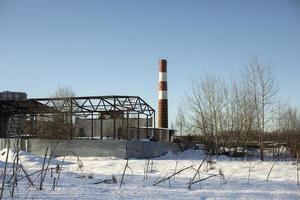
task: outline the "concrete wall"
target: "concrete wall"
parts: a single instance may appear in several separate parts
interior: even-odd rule
[[[54,156],[73,155],[73,152],[82,157],[94,156],[103,157],[111,157],[109,156],[124,158],[138,158],[157,157],[166,154],[169,150],[175,153],[179,151],[178,145],[168,142],[147,142],[137,141],[115,140],[104,140],[72,139],[61,140],[39,139],[22,139],[21,145],[21,149],[30,152],[35,155],[44,156],[47,146],[50,148],[55,149]],[[6,147],[6,139],[0,139],[0,145],[1,149]],[[11,145],[16,142],[12,138]]]
[[[101,133],[101,120],[99,119],[93,119],[93,124],[91,119],[84,119],[76,118],[74,128],[75,126],[74,136],[77,137],[91,137],[92,135],[92,127],[93,129],[93,135],[96,139],[96,137],[100,137]],[[131,135],[132,129],[130,129],[130,133],[131,134],[127,135],[127,131],[126,118],[124,119],[116,119],[116,138],[126,139],[129,138],[129,139],[134,137],[133,133]],[[114,119],[103,119],[102,122],[103,127],[102,130],[102,136],[107,138],[108,137],[113,137],[114,135]],[[136,118],[130,118],[129,121],[129,127],[138,127],[138,119]],[[140,127],[146,127],[147,125],[147,119],[144,118],[140,118],[139,123],[140,123]],[[148,120],[148,126],[150,127],[152,124],[152,120],[150,117]],[[142,134],[142,130],[140,130],[141,134],[141,138],[146,138]]]
[[[26,151],[27,148],[28,150],[28,140],[22,139],[18,141],[16,138],[11,138],[10,137],[9,142],[8,142],[8,139],[6,138],[0,138],[0,149],[7,148],[8,148],[8,143],[9,143],[11,149],[15,149],[18,145],[20,149]]]
[[[0,117],[0,138],[6,138],[8,133],[9,134],[12,135],[20,133],[19,127],[23,127],[20,125],[23,123],[25,123],[25,115],[20,114],[18,115],[3,115],[3,113]],[[27,99],[27,94],[23,92],[19,92],[3,91],[5,92],[0,92],[0,101],[22,101]]]
[[[104,141],[98,140],[72,139],[60,140],[34,139],[30,139],[29,142],[28,152],[37,155],[44,155],[47,145],[56,151],[54,151],[54,156],[73,155],[72,151],[73,152],[80,156],[85,157],[89,156],[108,157],[112,156],[115,157],[122,157],[122,158],[126,156],[126,141],[102,140]]]
[[[174,152],[172,153],[177,153],[179,150],[178,146],[176,144],[168,142],[150,142],[132,141],[128,141],[127,144],[127,154],[128,158],[139,158],[158,157],[164,155],[170,151]]]
[[[14,100],[12,101],[21,100],[26,100],[27,98],[27,94],[24,92],[19,92],[3,91],[5,92],[0,92],[0,99],[1,101],[6,100]]]
[[[4,138],[7,137],[8,124],[9,120],[9,116],[5,116],[3,115],[1,116],[0,117],[0,138]]]

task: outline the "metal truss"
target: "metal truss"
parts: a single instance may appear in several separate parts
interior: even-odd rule
[[[117,111],[128,112],[131,114],[141,114],[147,116],[151,116],[155,114],[155,110],[144,101],[144,100],[137,96],[89,96],[85,97],[77,97],[55,98],[39,98],[29,99],[32,101],[37,102],[46,106],[46,107],[41,108],[39,112],[44,113],[49,112],[49,108],[53,108],[51,112],[58,112],[71,113],[75,115],[82,115],[86,117],[90,115],[91,113],[96,112],[108,112]],[[33,105],[32,110],[38,110],[40,106],[34,107]],[[43,108],[48,108],[44,111]]]
[[[143,117],[147,119],[147,136],[148,134],[148,119],[153,117],[153,127],[155,127],[155,110],[144,101],[144,100],[137,96],[88,96],[84,97],[75,97],[53,98],[34,98],[22,101],[0,101],[0,116],[12,116],[20,114],[24,114],[26,117],[30,125],[29,133],[26,135],[35,136],[36,134],[36,125],[38,117],[50,117],[54,114],[60,113],[67,117],[69,126],[69,138],[73,138],[73,131],[74,117],[85,118],[90,118],[93,125],[93,120],[97,115],[102,124],[103,117],[109,115],[114,121],[113,125],[114,133],[114,140],[116,137],[116,119],[127,119],[133,115],[137,116],[138,122],[138,139],[139,137],[140,124],[139,120]],[[92,139],[94,133],[92,128]],[[130,128],[127,127],[127,134]],[[101,129],[101,139],[102,137],[102,127]],[[127,122],[128,127],[128,121]]]

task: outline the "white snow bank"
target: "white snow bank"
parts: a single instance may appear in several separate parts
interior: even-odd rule
[[[86,157],[80,158],[83,164],[79,169],[76,156],[65,157],[65,161],[58,186],[56,187],[55,191],[50,190],[54,179],[48,174],[43,191],[37,191],[34,187],[30,187],[27,191],[28,183],[24,181],[19,182],[18,190],[15,191],[15,199],[57,199],[61,200],[72,199],[154,199],[158,200],[162,199],[166,200],[171,199],[285,199],[300,199],[300,191],[296,179],[296,167],[293,162],[280,162],[275,165],[270,177],[270,181],[266,182],[266,177],[273,163],[272,162],[248,161],[231,161],[226,157],[219,157],[215,164],[215,169],[211,170],[207,164],[203,165],[202,169],[200,172],[200,178],[204,178],[214,174],[218,174],[220,170],[224,173],[226,184],[223,179],[217,176],[193,185],[191,190],[187,190],[187,185],[195,173],[195,169],[191,168],[173,177],[168,181],[162,183],[157,186],[151,186],[164,176],[172,175],[176,169],[177,171],[193,164],[197,168],[205,155],[199,150],[189,150],[176,154],[169,152],[162,157],[151,160],[149,164],[149,169],[148,178],[145,180],[145,166],[146,160],[140,159],[130,159],[128,163],[130,168],[127,169],[124,178],[124,183],[120,190],[119,185],[126,161],[123,159],[112,158]],[[38,157],[25,152],[19,152],[22,162],[30,173],[41,169],[42,161],[43,157]],[[115,184],[93,184],[106,179],[110,179],[114,175],[119,183]],[[0,155],[0,162],[5,162],[5,155]],[[53,159],[53,164],[62,160],[63,158]],[[5,198],[9,198],[9,193],[7,189],[5,191]],[[251,171],[248,185],[249,166]],[[0,171],[4,169],[0,164]],[[39,179],[34,179],[37,184]],[[4,153],[4,149],[0,153]]]

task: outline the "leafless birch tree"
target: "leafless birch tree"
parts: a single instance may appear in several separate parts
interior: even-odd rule
[[[255,114],[256,118],[255,120],[256,124],[256,128],[259,134],[259,138],[260,152],[261,160],[264,160],[263,147],[264,135],[267,124],[268,126],[269,118],[270,114],[274,111],[272,105],[274,105],[274,98],[278,90],[273,73],[271,66],[263,63],[258,60],[259,59],[255,57],[250,60],[249,65],[246,69],[244,74],[245,80],[248,85],[249,90],[249,94],[251,95],[255,110]]]

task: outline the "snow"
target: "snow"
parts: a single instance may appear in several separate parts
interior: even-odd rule
[[[276,163],[271,174],[269,181],[266,181],[267,175],[273,163],[272,161],[268,161],[262,162],[257,159],[252,161],[231,160],[225,156],[214,157],[210,159],[216,163],[209,166],[206,162],[202,167],[200,174],[201,179],[211,175],[217,174],[221,171],[223,172],[225,179],[219,176],[215,176],[200,183],[193,184],[190,190],[188,188],[188,183],[205,156],[201,150],[188,150],[177,155],[170,152],[161,157],[150,160],[148,179],[144,180],[144,169],[146,160],[142,159],[130,159],[128,163],[130,168],[126,172],[124,179],[124,183],[120,189],[120,180],[127,160],[113,157],[80,157],[79,163],[76,156],[71,156],[65,157],[63,168],[58,185],[55,190],[51,190],[53,180],[50,176],[50,172],[47,174],[43,190],[39,192],[34,186],[28,186],[28,181],[24,179],[18,182],[18,188],[15,192],[14,199],[57,199],[61,200],[72,199],[171,199],[287,199],[300,199],[300,188],[297,184],[296,175],[296,167],[295,162],[291,161],[286,162],[282,161]],[[20,163],[31,173],[41,169],[43,162],[43,157],[36,156],[26,152],[20,152]],[[156,186],[151,186],[163,177],[170,175],[176,171],[192,165],[195,167],[187,170]],[[7,150],[3,149],[0,153],[0,170],[3,171]],[[93,184],[106,179],[111,179],[113,174],[117,180],[117,184]],[[56,158],[51,161],[51,167],[61,164],[64,157]],[[9,150],[9,167],[12,166],[14,152]],[[32,175],[35,184],[39,185],[39,177]],[[4,193],[5,199],[9,198],[9,192],[7,186]],[[248,183],[249,166],[251,166],[250,178]],[[21,172],[18,177],[24,176]],[[58,177],[55,173],[53,177]]]

